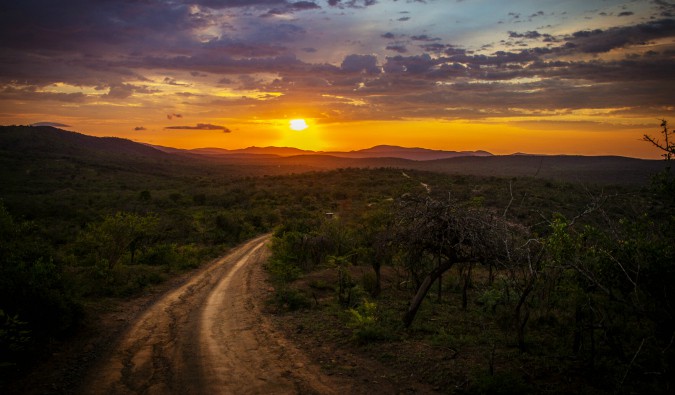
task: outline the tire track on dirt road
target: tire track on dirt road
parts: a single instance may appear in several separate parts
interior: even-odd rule
[[[250,394],[339,393],[346,389],[338,390],[330,378],[324,375],[295,346],[274,330],[269,320],[261,313],[260,306],[263,301],[257,299],[255,289],[265,286],[261,265],[270,254],[266,245],[271,236],[265,235],[245,243],[198,272],[185,283],[173,289],[141,313],[119,340],[113,351],[94,366],[80,391],[87,394]]]

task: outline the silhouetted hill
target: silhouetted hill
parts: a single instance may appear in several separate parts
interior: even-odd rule
[[[72,158],[103,158],[121,160],[137,158],[160,160],[167,160],[173,157],[166,153],[151,147],[124,139],[112,137],[95,137],[47,126],[1,126],[0,131],[0,150],[9,153],[13,153],[30,156],[37,155],[47,157],[55,157],[64,156]]]
[[[466,157],[447,159],[425,162],[418,168],[430,171],[487,176],[528,177],[563,180],[573,182],[585,182],[611,184],[644,184],[648,183],[652,175],[664,169],[664,161],[639,159],[615,156],[579,156],[557,155],[553,156],[537,155],[507,155],[507,156],[475,157]]]
[[[152,146],[158,149],[169,153],[192,154],[211,156],[226,156],[249,157],[252,155],[264,155],[268,157],[285,157],[305,155],[312,156],[320,155],[345,158],[363,159],[366,158],[396,158],[423,161],[468,156],[492,156],[491,153],[484,151],[456,151],[434,150],[422,148],[410,148],[397,146],[383,145],[379,145],[374,147],[366,149],[343,152],[344,151],[317,151],[305,150],[289,147],[250,147],[242,149],[231,150],[219,148],[202,148],[187,150],[180,150],[173,148],[157,146]]]
[[[357,158],[398,158],[419,161],[424,161],[469,156],[492,156],[491,153],[484,151],[456,151],[434,150],[422,148],[410,148],[397,146],[383,145],[379,145],[368,149],[346,152],[328,152],[325,154],[342,157]]]
[[[0,126],[0,164],[5,166],[6,179],[19,177],[18,172],[39,168],[46,170],[68,167],[63,163],[74,163],[78,166],[103,167],[137,173],[194,176],[208,172],[218,172],[231,177],[284,174],[352,167],[387,167],[471,175],[509,177],[533,177],[578,182],[613,184],[646,184],[651,176],[664,168],[664,161],[608,156],[565,156],[519,155],[495,156],[483,151],[461,152],[428,150],[421,148],[407,148],[392,146],[378,146],[365,150],[336,153],[319,153],[292,148],[254,147],[238,150],[211,148],[184,150],[167,147],[154,147],[118,138],[99,138],[50,127]],[[459,156],[430,160],[422,160],[419,158],[435,158],[447,155]]]

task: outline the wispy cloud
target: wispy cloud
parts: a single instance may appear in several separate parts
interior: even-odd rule
[[[72,127],[69,125],[57,122],[38,122],[30,125],[31,126],[39,127],[41,126],[58,127],[56,128],[63,127]]]
[[[227,127],[219,125],[208,124],[204,123],[199,123],[195,126],[168,126],[164,129],[175,130],[217,130],[221,131],[225,133],[229,133],[231,132]]]

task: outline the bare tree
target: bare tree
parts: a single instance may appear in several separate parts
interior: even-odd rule
[[[409,270],[418,272],[413,274],[413,278],[417,277],[421,280],[417,283],[416,292],[403,319],[405,325],[409,326],[413,321],[421,304],[434,282],[439,281],[442,275],[456,264],[467,264],[467,268],[478,263],[508,260],[510,255],[508,249],[513,245],[509,231],[512,226],[498,216],[485,210],[461,205],[451,200],[441,201],[425,196],[404,195],[399,201],[400,209],[398,215],[398,244],[407,253]],[[467,276],[464,280],[464,287],[468,287],[470,280]],[[427,261],[427,265],[419,264]],[[468,302],[464,298],[463,305]]]
[[[661,133],[663,136],[663,142],[658,138],[645,134],[642,138],[664,152],[663,156],[670,165],[670,161],[675,154],[675,144],[672,138],[673,130],[668,130],[667,121],[668,120],[662,119],[660,125],[662,129]]]

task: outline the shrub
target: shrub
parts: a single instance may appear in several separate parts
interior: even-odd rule
[[[357,309],[351,308],[348,311],[350,318],[347,326],[353,330],[352,335],[352,339],[359,343],[364,344],[375,341],[385,340],[387,337],[386,332],[379,322],[377,315],[377,304],[374,302],[370,302],[364,299],[362,304]]]

